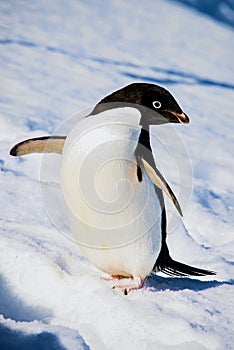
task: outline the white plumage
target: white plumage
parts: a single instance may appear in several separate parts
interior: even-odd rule
[[[87,258],[99,269],[109,274],[144,279],[150,274],[152,270],[161,248],[161,207],[152,182],[144,171],[142,181],[138,181],[135,151],[141,130],[140,121],[141,115],[138,109],[125,107],[105,111],[94,116],[90,116],[80,121],[67,137],[63,150],[61,172],[61,179],[62,189],[67,209],[70,225],[74,236]]]

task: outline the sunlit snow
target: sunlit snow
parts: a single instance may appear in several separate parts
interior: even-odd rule
[[[1,86],[0,109],[0,342],[1,349],[75,349],[118,349],[231,350],[234,344],[233,273],[233,233],[234,219],[233,150],[234,145],[233,122],[234,99],[233,32],[231,24],[233,12],[228,12],[228,1],[219,1],[223,23],[178,2],[158,0],[136,1],[41,1],[1,1],[0,6],[0,66]],[[216,271],[218,276],[198,278],[172,278],[164,275],[150,276],[143,289],[125,296],[119,291],[114,291],[99,277],[104,275],[88,262],[70,236],[59,200],[57,186],[52,183],[59,170],[59,155],[51,156],[51,167],[47,158],[37,154],[15,159],[9,156],[9,150],[15,143],[28,138],[52,134],[56,128],[68,126],[65,121],[77,112],[87,110],[112,91],[134,81],[152,82],[163,86],[172,92],[192,121],[189,125],[152,127],[154,153],[161,170],[175,192],[179,194],[184,215],[182,222],[172,216],[169,227],[168,245],[173,258],[191,265]],[[157,148],[157,142],[165,133],[177,139],[168,138],[168,144]],[[46,170],[47,184],[43,184],[43,162],[46,158]]]

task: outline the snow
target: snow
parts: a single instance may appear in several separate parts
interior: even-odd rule
[[[225,1],[220,0],[216,1],[204,0],[176,0],[179,2],[191,6],[197,10],[198,11],[212,17],[213,18],[229,25],[233,26],[234,22],[234,2],[233,0]]]
[[[233,12],[227,12],[229,2],[218,1],[215,7],[225,9],[228,20],[225,24],[219,22],[177,2],[157,0],[150,0],[140,3],[135,0],[102,2],[98,1],[70,1],[50,2],[42,0],[34,2],[0,1],[1,86],[0,109],[0,209],[0,349],[40,348],[61,349],[208,349],[232,349],[234,341],[233,332],[233,251],[234,247],[232,231],[234,222],[233,147],[233,56],[231,19]],[[162,275],[151,276],[143,289],[125,296],[111,289],[100,277],[104,275],[90,264],[73,241],[59,199],[58,173],[60,159],[58,155],[31,155],[20,159],[8,156],[9,149],[17,142],[26,138],[67,131],[78,117],[69,118],[80,110],[79,116],[110,92],[133,81],[157,82],[170,90],[191,119],[191,125],[152,127],[154,150],[160,169],[173,189],[179,196],[184,215],[182,223],[171,211],[169,202],[170,215],[168,245],[174,258],[192,265],[217,271],[217,276],[202,278],[170,278]]]

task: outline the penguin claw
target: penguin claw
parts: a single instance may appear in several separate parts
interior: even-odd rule
[[[100,277],[100,279],[108,282],[112,281],[112,282],[117,280],[120,283],[112,285],[112,289],[121,289],[124,294],[124,295],[128,295],[129,292],[135,290],[141,289],[142,288],[145,280],[140,277],[127,278],[121,275],[112,275],[109,277]],[[125,284],[120,282],[127,279],[129,282],[129,278],[132,282],[132,283]]]
[[[135,290],[141,289],[143,287],[144,281],[143,279],[139,277],[135,277],[134,279],[133,277],[133,282],[134,283],[125,285],[127,284],[120,285],[122,284],[117,284],[112,287],[112,289],[117,289],[117,288],[122,290],[124,294],[124,295],[128,295],[129,292]]]

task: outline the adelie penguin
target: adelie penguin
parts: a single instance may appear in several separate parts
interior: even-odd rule
[[[197,268],[175,261],[170,257],[166,239],[166,212],[164,202],[164,193],[171,199],[180,215],[183,215],[180,206],[170,187],[157,168],[153,156],[150,141],[149,126],[167,123],[189,123],[189,118],[182,110],[172,95],[164,88],[153,84],[141,83],[133,83],[114,92],[100,101],[89,115],[78,122],[67,136],[41,137],[20,142],[11,149],[10,154],[14,156],[19,156],[36,152],[54,152],[62,154],[61,171],[61,184],[68,217],[72,232],[84,254],[97,268],[108,274],[114,283],[114,288],[121,288],[126,295],[130,290],[141,288],[146,278],[153,272],[161,271],[169,275],[182,276],[195,276],[214,275],[214,272]]]

